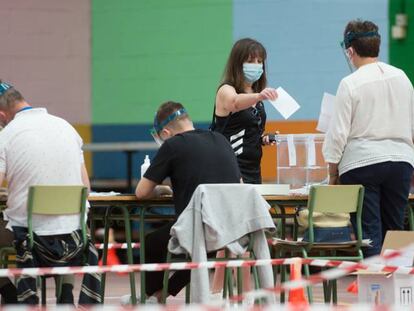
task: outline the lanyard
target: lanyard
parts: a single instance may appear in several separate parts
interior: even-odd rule
[[[32,109],[34,107],[28,106],[26,107],[25,107],[21,109],[18,111],[16,112],[18,113],[23,111]]]

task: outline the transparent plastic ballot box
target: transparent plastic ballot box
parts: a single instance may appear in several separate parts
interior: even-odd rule
[[[277,157],[276,161],[277,167],[277,184],[290,184],[290,189],[295,189],[307,187],[313,184],[320,184],[327,183],[328,177],[328,167],[325,161],[322,152],[322,148],[325,134],[286,134],[282,135],[276,135],[276,139]]]

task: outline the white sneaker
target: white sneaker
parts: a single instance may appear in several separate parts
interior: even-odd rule
[[[122,306],[123,305],[129,305],[132,303],[131,300],[131,295],[128,294],[128,295],[121,296],[120,301]],[[146,298],[146,304],[158,304],[158,301],[156,297],[152,296]],[[141,297],[137,297],[137,302],[139,303],[141,299],[139,298]]]

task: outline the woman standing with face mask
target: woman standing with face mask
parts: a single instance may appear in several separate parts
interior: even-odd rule
[[[261,183],[261,172],[260,165],[262,154],[262,144],[269,144],[269,137],[263,135],[266,119],[266,114],[262,100],[275,100],[277,96],[276,90],[272,88],[265,88],[267,83],[265,65],[266,51],[262,44],[255,40],[247,38],[236,41],[231,51],[223,76],[222,82],[217,91],[213,118],[211,129],[222,133],[230,142],[237,158],[244,183]]]

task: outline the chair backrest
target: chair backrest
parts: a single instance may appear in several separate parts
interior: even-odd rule
[[[80,224],[84,241],[86,241],[85,208],[87,196],[87,188],[79,185],[38,185],[29,187],[28,199],[27,203],[28,209],[28,228],[31,247],[33,244],[33,234],[32,215],[36,214],[53,216],[64,215],[80,214]]]
[[[29,188],[28,201],[28,209],[33,214],[52,215],[79,214],[82,210],[82,205],[85,204],[86,187],[82,186],[66,186],[55,185],[51,186],[47,185],[42,185],[40,186],[32,186]]]
[[[320,185],[316,186],[311,186],[308,203],[309,210],[314,212],[347,213],[357,212],[359,204],[362,206],[363,194],[364,190],[362,185]]]
[[[314,241],[313,222],[313,212],[318,212],[334,214],[345,213],[356,213],[356,230],[355,235],[358,242],[357,247],[360,248],[362,241],[362,224],[361,219],[364,194],[364,187],[361,185],[318,185],[316,186],[311,186],[308,201],[308,208],[309,212],[308,216],[309,230],[309,241],[311,245]]]

